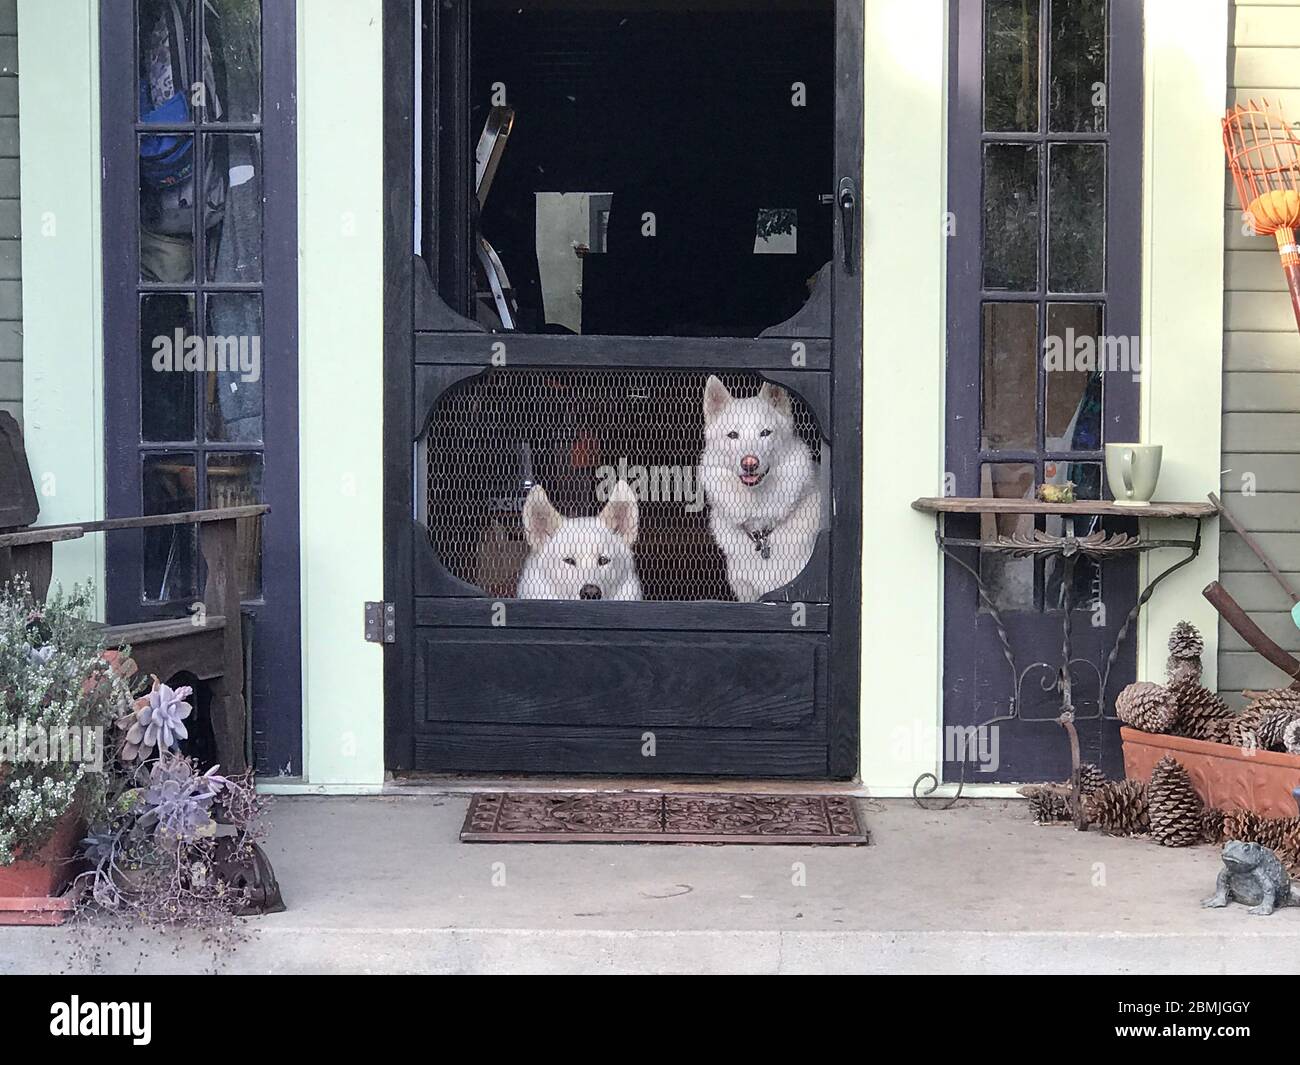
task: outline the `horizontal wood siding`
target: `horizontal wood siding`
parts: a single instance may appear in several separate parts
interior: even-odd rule
[[[1296,586],[1300,586],[1300,339],[1272,239],[1253,236],[1245,227],[1230,178],[1225,180],[1225,336],[1224,340],[1223,499]],[[1229,104],[1264,98],[1280,104],[1292,123],[1300,118],[1300,0],[1239,0],[1234,4],[1229,73]],[[1300,654],[1300,631],[1290,619],[1288,598],[1237,534],[1227,531],[1220,540],[1221,581],[1261,627],[1286,650]],[[1224,693],[1286,684],[1286,677],[1256,654],[1225,623],[1220,625],[1219,684]]]
[[[0,408],[21,418],[22,384],[22,328],[21,249],[18,108],[19,95],[17,0],[0,0]]]

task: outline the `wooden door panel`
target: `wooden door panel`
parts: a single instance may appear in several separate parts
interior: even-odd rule
[[[441,631],[424,633],[420,639],[421,681],[415,696],[427,722],[616,727],[655,729],[666,727],[748,730],[794,730],[811,736],[825,721],[818,700],[826,637],[742,634],[704,634],[684,645],[679,636],[660,634],[514,631],[503,643],[501,632]]]

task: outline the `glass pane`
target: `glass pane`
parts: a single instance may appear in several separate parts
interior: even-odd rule
[[[983,193],[984,287],[991,290],[1034,291],[1038,286],[1039,260],[1039,148],[1032,145],[992,144],[985,147]]]
[[[195,394],[194,373],[202,364],[202,342],[195,334],[195,302],[193,296],[177,294],[155,294],[141,297],[140,328],[141,372],[140,382],[141,439],[146,442],[170,442],[193,441],[195,437]]]
[[[1102,307],[1098,304],[1050,304],[1048,308],[1044,361],[1046,388],[1045,421],[1045,448],[1053,452],[1099,450],[1101,446],[1102,418],[1102,376],[1100,359],[1105,357],[1102,332]]]
[[[213,281],[256,283],[262,281],[263,197],[260,135],[205,135],[205,151],[209,169],[216,176],[209,184],[209,198],[207,210],[208,234],[208,278]]]
[[[208,332],[205,369],[204,396],[206,439],[212,441],[250,443],[261,442],[263,435],[262,329],[262,297],[255,294],[220,293],[208,296]]]
[[[723,5],[580,3],[561,0],[472,3],[469,144],[475,155],[479,228],[471,245],[473,313],[485,327],[535,333],[602,335],[755,336],[804,312],[782,335],[829,335],[829,265],[833,257],[835,100],[835,0],[765,0]],[[442,208],[449,217],[464,218],[467,206],[448,202]]]
[[[194,162],[194,136],[186,134],[159,133],[139,136],[140,258],[140,278],[145,282],[181,284],[194,280],[195,222],[193,170]]]
[[[1096,462],[1048,463],[1044,467],[1044,482],[1057,484],[1074,481],[1076,499],[1100,499],[1102,495],[1102,465]],[[1073,604],[1076,609],[1084,609],[1101,598],[1101,568],[1095,560],[1079,557],[1075,566]],[[1050,610],[1062,610],[1065,604],[1064,563],[1059,556],[1048,556],[1045,563],[1044,608]],[[1073,520],[1073,533],[1081,537],[1100,528],[1101,520],[1098,516],[1076,516]],[[1050,514],[1045,520],[1045,531],[1051,535],[1062,536],[1068,531],[1066,517]]]
[[[197,595],[197,538],[194,526],[176,525],[144,530],[143,596],[146,601],[188,600]],[[196,509],[196,472],[194,455],[189,453],[158,453],[143,456],[142,471],[143,511],[146,515],[186,512]]]
[[[208,60],[205,74],[211,105],[208,122],[248,123],[261,121],[261,87],[262,65],[261,0],[206,0],[204,21]]]
[[[981,574],[991,597],[999,609],[1033,610],[1035,565],[1034,558],[1017,558],[1007,553],[982,551],[980,559]],[[1033,499],[1035,467],[1029,463],[982,464],[980,494],[982,498]],[[999,535],[1028,534],[1034,529],[1034,515],[981,515],[981,540],[990,540]]]
[[[1106,0],[1051,0],[1049,100],[1049,124],[1052,131],[1081,132],[1100,132],[1106,129]]]
[[[984,85],[984,128],[988,131],[1037,131],[1039,126],[1039,0],[985,0]]]
[[[192,4],[165,0],[137,0],[137,59],[140,87],[139,116],[142,123],[180,125],[193,121],[191,88],[194,84]]]
[[[209,456],[207,470],[208,508],[226,508],[261,503],[263,499],[263,455],[255,452],[215,453]],[[261,519],[244,519],[237,522],[237,547],[236,562],[241,598],[248,600],[261,597]]]
[[[981,389],[981,449],[1034,450],[1037,442],[1037,418],[1038,311],[1036,305],[1028,303],[986,303],[983,318]]]
[[[1105,286],[1105,206],[1106,148],[1098,144],[1055,144],[1050,147],[1049,183],[1049,290],[1056,292],[1100,292]]]

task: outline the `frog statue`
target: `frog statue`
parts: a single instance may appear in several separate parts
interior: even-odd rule
[[[1249,913],[1253,915],[1269,915],[1278,907],[1300,904],[1300,887],[1292,883],[1280,860],[1272,850],[1257,843],[1234,840],[1225,844],[1222,854],[1223,868],[1218,875],[1215,895],[1203,901],[1202,906],[1209,908],[1226,907],[1231,900],[1251,906]]]

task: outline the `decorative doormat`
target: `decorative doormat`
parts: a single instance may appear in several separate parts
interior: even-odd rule
[[[836,796],[724,794],[563,793],[484,793],[473,795],[460,836],[462,842],[792,844],[815,845],[863,845],[870,841],[852,798]]]

